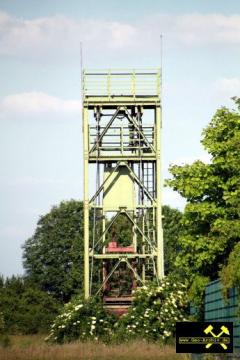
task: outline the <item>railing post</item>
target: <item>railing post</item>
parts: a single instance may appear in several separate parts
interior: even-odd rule
[[[109,69],[107,77],[107,86],[108,100],[110,100],[111,92],[111,73]]]
[[[124,148],[123,147],[123,125],[121,125],[120,132],[120,142],[121,146],[120,144],[121,148],[121,154],[123,155]]]
[[[134,69],[132,72],[132,78],[131,76],[132,80],[132,84],[131,89],[132,87],[132,94],[131,94],[135,99],[136,93],[136,74]]]

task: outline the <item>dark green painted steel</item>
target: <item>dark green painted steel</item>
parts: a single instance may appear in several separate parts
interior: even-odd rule
[[[204,321],[229,321],[233,322],[234,347],[237,352],[240,352],[240,323],[238,301],[238,294],[235,288],[231,289],[228,293],[228,298],[225,300],[222,293],[222,285],[219,279],[211,282],[206,286],[205,293],[205,307],[204,311],[205,315]]]

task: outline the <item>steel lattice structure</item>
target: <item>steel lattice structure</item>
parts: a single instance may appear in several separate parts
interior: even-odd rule
[[[83,109],[84,177],[84,263],[85,298],[95,294],[111,292],[111,282],[115,275],[121,283],[121,275],[129,278],[131,283],[130,291],[126,299],[131,299],[131,290],[143,284],[149,279],[164,277],[161,199],[161,109],[160,92],[161,74],[159,69],[149,69],[147,70],[116,70],[112,71],[98,70],[84,70],[82,75]],[[115,221],[120,217],[124,217],[131,229],[131,239],[127,239],[129,243],[118,244],[118,235],[113,230]],[[124,304],[123,297],[115,292],[114,301]],[[93,178],[96,183],[94,191],[91,182]],[[110,301],[112,296],[104,296]],[[92,289],[93,277],[95,285]]]

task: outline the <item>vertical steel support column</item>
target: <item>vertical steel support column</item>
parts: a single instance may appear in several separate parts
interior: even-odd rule
[[[83,132],[84,154],[84,292],[86,300],[90,296],[89,289],[89,166],[88,162],[89,154],[89,147],[88,140],[89,136],[88,131],[88,108],[84,106],[83,111]]]
[[[142,241],[142,253],[145,254],[145,240],[144,236],[145,232],[145,228],[144,213],[144,209],[142,212],[142,234],[143,232]],[[141,260],[143,261],[142,268],[142,278],[144,284],[146,280],[146,259]]]
[[[163,247],[163,241],[162,218],[162,212],[161,205],[162,207],[161,180],[161,111],[160,106],[157,106],[155,111],[156,119],[156,181],[157,203],[156,215],[157,237],[157,276],[161,279],[164,275],[164,263],[163,258],[164,260]]]
[[[136,216],[136,211],[134,211],[133,214],[134,223],[132,227],[133,240],[133,244],[135,252],[137,252],[137,236],[136,221],[137,221]]]
[[[102,237],[102,241],[105,245],[106,236],[105,234],[106,224],[106,216],[104,211],[102,211],[102,231],[103,235]],[[106,252],[106,248],[104,244],[103,249],[103,254],[107,253]]]

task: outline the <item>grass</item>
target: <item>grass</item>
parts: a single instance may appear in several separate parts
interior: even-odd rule
[[[0,348],[0,360],[179,360],[186,360],[190,359],[187,354],[175,354],[175,348],[171,346],[161,346],[157,344],[150,344],[143,342],[135,342],[127,344],[115,345],[105,345],[101,343],[82,343],[78,342],[62,345],[48,345],[44,343],[44,338],[40,336],[10,336],[11,343],[10,347]]]

